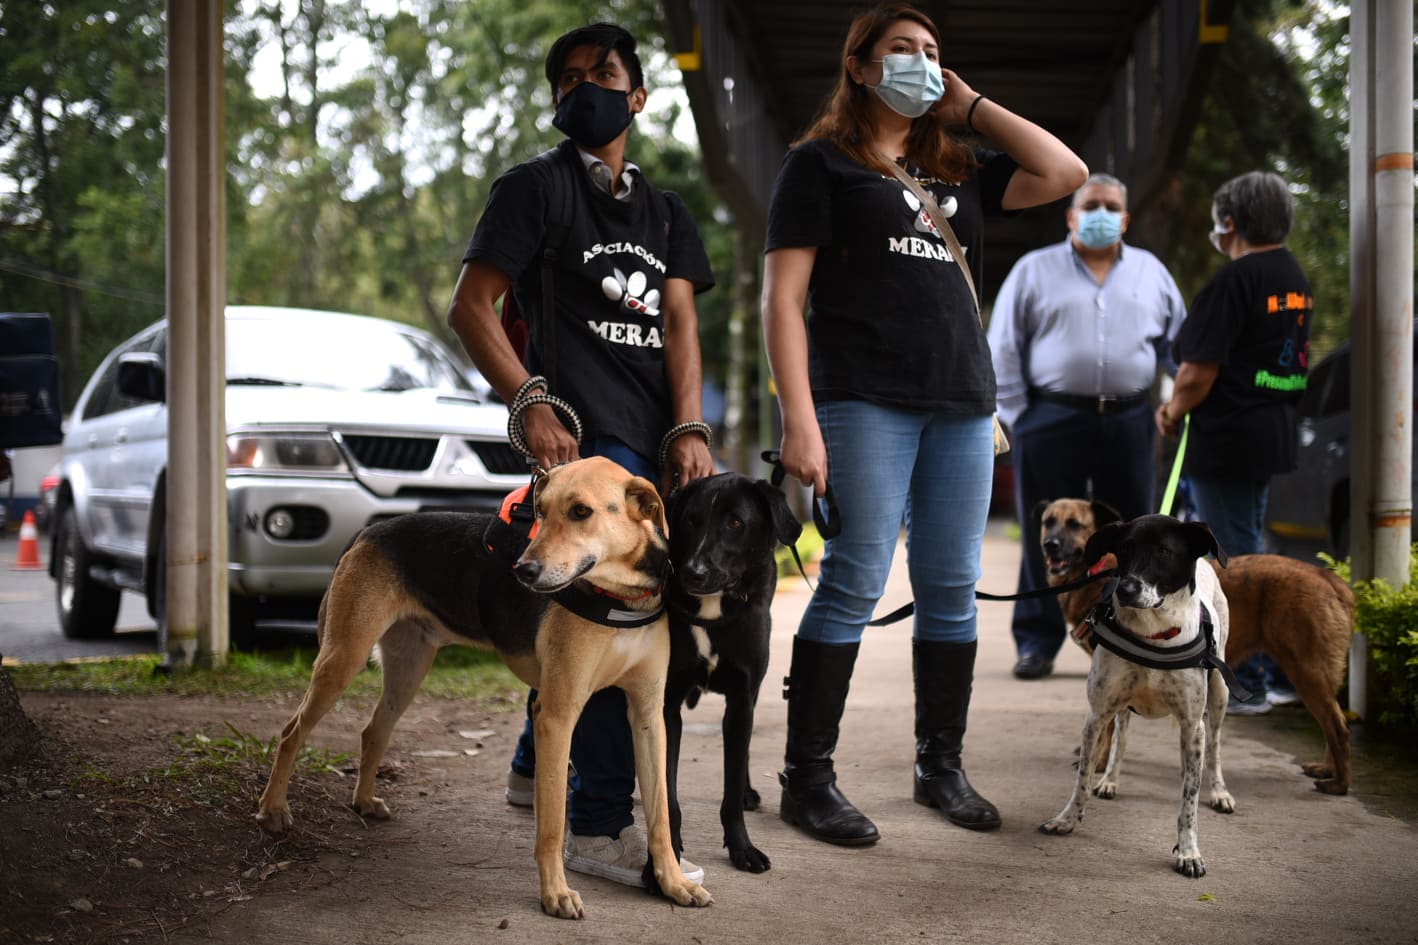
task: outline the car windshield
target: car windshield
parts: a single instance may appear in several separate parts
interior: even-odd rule
[[[290,319],[227,319],[227,376],[229,385],[300,386],[345,390],[386,390],[436,389],[476,396],[473,388],[450,358],[425,339],[401,330],[395,323]]]

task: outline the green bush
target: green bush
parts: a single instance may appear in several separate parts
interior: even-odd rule
[[[811,573],[815,573],[815,567],[822,553],[825,543],[814,525],[810,523],[804,526],[802,533],[795,545],[804,569]],[[778,575],[781,579],[798,575],[798,565],[793,556],[792,549],[780,544],[777,548],[775,554]]]
[[[1406,728],[1418,728],[1418,543],[1410,551],[1409,584],[1396,589],[1380,578],[1354,584],[1356,599],[1355,630],[1366,635],[1376,678],[1371,682],[1371,691],[1381,693],[1378,721],[1382,724]],[[1342,579],[1352,584],[1350,561],[1337,562],[1327,556],[1321,555]]]

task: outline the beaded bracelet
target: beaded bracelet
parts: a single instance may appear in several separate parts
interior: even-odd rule
[[[533,390],[540,387],[544,393],[547,392],[548,384],[547,380],[544,376],[536,375],[528,378],[521,384],[511,402],[509,409],[515,408]]]
[[[985,99],[985,95],[981,94],[977,94],[968,109],[966,123],[971,131],[978,131],[973,124],[973,115],[980,102]]]
[[[710,426],[702,421],[688,421],[676,425],[666,432],[659,445],[659,465],[662,469],[666,466],[668,458],[668,450],[672,442],[682,436],[689,433],[697,433],[703,437],[708,447],[712,449],[713,443],[713,434]]]
[[[511,445],[525,456],[536,459],[526,441],[522,420],[523,413],[530,407],[541,404],[549,405],[559,414],[579,445],[583,438],[583,428],[581,420],[572,407],[566,401],[548,394],[526,394],[509,410],[508,431],[508,438]]]

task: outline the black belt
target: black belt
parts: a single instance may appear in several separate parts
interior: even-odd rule
[[[1049,391],[1030,387],[1029,394],[1030,399],[1053,403],[1103,415],[1115,413],[1141,405],[1147,401],[1148,395],[1146,391],[1124,395],[1101,394],[1097,395],[1080,395]]]

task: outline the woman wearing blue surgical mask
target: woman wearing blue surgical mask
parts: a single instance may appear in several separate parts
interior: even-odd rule
[[[977,649],[974,591],[991,490],[995,381],[971,286],[918,194],[892,168],[901,167],[939,203],[979,284],[984,217],[1051,202],[1074,191],[1088,175],[1084,163],[1052,135],[978,92],[941,63],[941,37],[931,20],[912,6],[890,2],[856,17],[847,34],[838,82],[816,122],[784,160],[770,203],[763,301],[764,333],[783,420],[782,459],[787,470],[823,496],[830,482],[840,509],[843,530],[826,544],[818,586],[795,636],[788,692],[788,726],[781,817],[817,839],[848,846],[874,843],[879,831],[837,788],[833,756],[860,638],[882,593],[904,520],[915,608],[913,639],[916,755],[914,797],[958,825],[983,831],[1000,827],[1000,814],[965,778],[960,758]],[[998,150],[976,149],[949,131],[963,126],[990,140]]]

